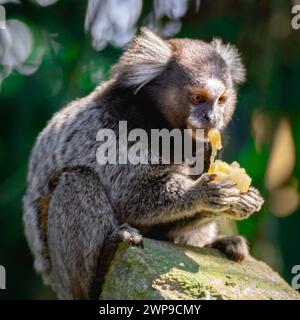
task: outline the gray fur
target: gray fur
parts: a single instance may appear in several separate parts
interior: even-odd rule
[[[162,73],[172,56],[172,51],[169,45],[157,36],[145,28],[141,28],[141,34],[135,38],[121,59],[119,64],[113,69],[113,76],[117,77],[122,75],[122,83],[126,86],[134,88],[136,92],[152,80],[157,76]]]
[[[142,240],[137,230],[147,236],[157,227],[166,229],[164,236],[174,242],[202,246],[212,244],[216,238],[216,221],[224,216],[234,219],[241,219],[259,210],[263,201],[258,192],[253,191],[241,197],[233,184],[222,185],[211,181],[212,177],[205,173],[197,179],[188,176],[185,165],[99,165],[96,160],[96,152],[101,143],[96,140],[97,131],[102,128],[109,128],[117,132],[119,121],[125,118],[133,125],[138,120],[143,127],[155,126],[150,118],[138,118],[137,114],[142,106],[131,112],[133,97],[132,89],[140,88],[139,96],[145,94],[149,82],[163,72],[171,55],[170,45],[144,29],[142,36],[137,38],[115,68],[112,79],[102,84],[86,97],[75,101],[54,115],[45,128],[39,135],[32,152],[29,164],[26,193],[23,200],[25,233],[34,258],[34,265],[37,272],[42,275],[45,283],[51,286],[60,299],[97,298],[101,280],[100,274],[105,271],[104,265],[109,262],[110,251],[115,241],[124,241],[138,246]],[[164,235],[159,230],[159,237]],[[124,89],[125,82],[129,87]]]
[[[220,55],[227,63],[229,67],[232,78],[235,83],[239,84],[244,82],[246,77],[246,71],[242,63],[240,55],[236,47],[230,44],[224,44],[221,39],[215,38],[211,43],[212,45]]]

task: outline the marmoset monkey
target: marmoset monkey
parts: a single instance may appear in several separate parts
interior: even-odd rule
[[[148,131],[153,128],[205,129],[216,128],[222,132],[232,117],[236,103],[236,86],[244,81],[245,71],[236,47],[216,39],[209,43],[197,40],[183,39],[163,40],[144,27],[113,68],[111,78],[86,97],[75,101],[57,113],[40,134],[31,154],[27,181],[28,185],[24,200],[24,221],[26,237],[35,259],[35,269],[42,275],[44,282],[52,287],[60,299],[98,298],[100,285],[113,248],[121,241],[142,246],[142,236],[169,240],[177,243],[218,248],[234,261],[241,261],[248,253],[246,242],[241,236],[217,237],[216,221],[221,218],[242,219],[260,210],[263,200],[258,191],[251,186],[247,193],[241,193],[232,182],[216,182],[213,175],[207,173],[210,152],[209,143],[205,146],[206,171],[198,177],[187,175],[184,164],[112,164],[100,165],[95,158],[100,142],[95,139],[99,129],[108,128],[114,131],[118,139],[118,121],[127,121],[128,129],[142,128]]]

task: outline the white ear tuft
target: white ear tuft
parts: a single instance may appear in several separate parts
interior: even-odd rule
[[[235,83],[239,84],[244,82],[246,78],[246,71],[244,66],[239,52],[237,48],[234,46],[230,44],[224,44],[221,39],[214,38],[211,43],[211,44],[215,49],[217,52],[224,60],[228,66],[233,80]]]
[[[123,85],[134,88],[136,92],[146,84],[163,72],[172,55],[172,50],[168,43],[163,40],[146,28],[142,27],[140,36],[135,37],[127,50],[121,57],[118,64],[113,68],[113,76],[119,77]]]

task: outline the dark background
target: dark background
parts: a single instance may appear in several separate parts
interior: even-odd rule
[[[182,20],[182,29],[175,37],[199,38],[209,41],[216,36],[233,43],[240,49],[248,71],[247,82],[240,89],[237,111],[229,128],[230,144],[226,146],[225,160],[230,161],[236,160],[245,168],[253,180],[253,184],[260,189],[266,200],[262,212],[238,224],[238,229],[250,242],[253,255],[271,265],[290,283],[292,277],[291,270],[293,266],[300,263],[300,229],[299,186],[300,166],[298,160],[300,153],[300,32],[291,28],[291,9],[294,2],[285,0],[271,1],[230,0],[224,1],[202,0],[198,12],[191,8]],[[23,236],[21,199],[25,189],[25,179],[29,154],[36,137],[52,114],[74,98],[86,95],[97,85],[100,74],[102,79],[108,78],[111,65],[115,63],[122,50],[110,46],[99,52],[93,49],[90,38],[83,30],[87,1],[60,1],[51,6],[41,7],[31,1],[23,1],[21,5],[6,4],[7,19],[18,19],[26,23],[32,31],[36,40],[32,55],[41,50],[45,53],[37,71],[27,77],[14,70],[2,83],[0,94],[0,264],[5,266],[7,274],[7,290],[0,292],[0,297],[20,299],[41,299],[54,297],[50,290],[44,287],[41,280],[35,273],[32,266],[33,260]],[[145,1],[138,25],[142,24],[143,19],[152,9],[152,1]]]

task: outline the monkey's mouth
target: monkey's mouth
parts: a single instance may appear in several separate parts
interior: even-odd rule
[[[192,129],[192,133],[193,137],[200,136],[200,132],[202,136],[202,131],[201,133],[202,129],[204,133],[204,140],[207,140],[207,135],[209,130],[213,129],[213,127],[212,125],[207,123],[205,124],[199,123],[201,122],[188,121],[187,124],[187,129]],[[198,133],[197,135],[197,131],[198,129]]]

